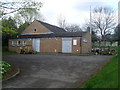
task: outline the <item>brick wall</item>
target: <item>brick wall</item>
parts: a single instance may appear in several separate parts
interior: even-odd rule
[[[92,48],[91,41],[91,37],[90,33],[85,33],[82,38],[81,43],[81,47],[82,45],[81,49],[81,53],[90,53],[91,51],[91,46]],[[86,42],[86,40],[87,40],[87,41]]]
[[[49,30],[41,24],[39,22],[35,21],[25,29],[22,33],[23,34],[28,34],[35,33],[39,33],[52,32]],[[36,29],[36,32],[34,32],[34,29]]]

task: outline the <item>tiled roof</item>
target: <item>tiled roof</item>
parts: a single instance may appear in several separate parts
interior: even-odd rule
[[[66,32],[64,29],[53,25],[51,25],[47,23],[40,21],[36,20],[39,22],[46,27],[46,28],[55,33]]]

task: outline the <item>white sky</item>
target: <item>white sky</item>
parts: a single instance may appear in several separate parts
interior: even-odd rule
[[[43,2],[43,7],[41,8],[41,12],[45,19],[45,22],[47,22],[51,24],[57,25],[58,24],[57,21],[58,17],[61,15],[65,17],[66,18],[66,22],[69,23],[77,24],[82,26],[85,22],[89,20],[90,4],[91,6],[91,8],[94,9],[96,7],[103,6],[107,6],[112,8],[116,10],[115,15],[116,13],[116,18],[118,14],[118,1],[120,0],[36,0],[34,1],[39,1]]]
[[[92,9],[92,10],[96,7],[105,6],[110,7],[114,9],[115,9],[116,21],[117,23],[118,17],[118,1],[120,1],[120,0],[32,0],[34,1],[41,2],[43,3],[43,7],[41,9],[41,11],[40,11],[44,18],[45,18],[45,22],[55,25],[58,25],[58,21],[57,21],[59,16],[61,15],[65,17],[67,23],[71,23],[80,25],[81,26],[89,20],[90,14],[90,5]],[[9,1],[17,1],[15,0],[6,0]],[[0,0],[1,1],[3,0]]]

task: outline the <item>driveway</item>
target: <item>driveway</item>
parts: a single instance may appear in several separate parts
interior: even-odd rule
[[[3,88],[71,88],[76,87],[80,85],[92,75],[99,69],[109,61],[112,56],[94,56],[96,55],[90,56],[71,56],[53,55],[41,55],[37,54],[35,55],[30,54],[26,55],[9,55],[3,56],[3,59],[11,64],[15,65],[20,67],[21,71],[21,73],[17,76],[9,80],[3,82]]]

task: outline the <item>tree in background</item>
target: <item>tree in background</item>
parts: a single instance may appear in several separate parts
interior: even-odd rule
[[[106,36],[105,34],[106,40],[106,41],[110,42],[111,46],[114,42],[116,42],[114,34],[107,34]]]
[[[32,8],[28,8],[30,9],[20,10],[18,11],[17,14],[16,13],[14,17],[19,25],[27,23],[29,23],[29,24],[35,20],[39,20],[44,21],[44,19],[42,15],[39,10]]]
[[[42,7],[42,3],[40,2],[36,2],[33,0],[28,1],[30,0],[23,0],[15,2],[16,1],[9,1],[5,0],[3,1],[4,2],[0,1],[0,8],[1,18],[3,19],[7,17],[10,17],[12,15],[14,20],[16,21],[17,26],[18,26],[28,23],[30,24],[31,22],[37,19],[38,20],[43,20],[43,18],[41,14],[40,13],[40,8]]]
[[[75,32],[82,31],[82,30],[79,25],[75,24],[70,24],[66,22],[66,20],[65,16],[64,16],[60,14],[57,19],[57,20],[59,27],[63,28],[64,29],[68,32]]]
[[[6,19],[2,19],[0,22],[3,24],[1,25],[0,25],[2,36],[2,45],[6,45],[4,46],[8,45],[8,40],[11,38],[15,38],[18,33],[17,30],[16,22],[12,19],[10,18]]]
[[[1,23],[0,27],[2,30],[1,29],[2,37],[2,44],[4,45],[8,45],[8,39],[13,38],[19,33],[17,32],[21,33],[33,20],[38,19],[38,20],[42,18],[41,17],[39,14],[40,14],[40,8],[42,7],[42,3],[40,2],[36,2],[32,0],[33,1],[25,0],[18,1],[14,2],[16,1],[10,1],[6,0],[2,1],[2,0],[0,2],[0,19],[1,19],[0,23]],[[11,15],[14,17],[10,18],[8,17],[11,17]]]
[[[60,27],[64,29],[65,29],[66,25],[66,21],[65,16],[64,16],[60,14],[57,19],[57,22],[59,26]]]
[[[110,36],[113,32],[116,24],[115,21],[115,19],[114,12],[111,8],[107,7],[96,7],[98,8],[94,8],[92,15],[92,20],[91,25],[92,23],[91,27],[92,31],[92,37],[97,36],[97,39],[99,43],[99,46],[101,42],[104,42],[104,47],[106,44],[107,39],[108,41],[108,37],[112,37]],[[87,27],[90,27],[90,22],[87,22],[84,26],[83,28],[86,30]],[[94,44],[94,39],[95,38],[92,38],[93,40],[92,40]]]
[[[7,27],[11,29],[12,30],[16,30],[17,29],[16,22],[17,21],[13,20],[10,16],[7,20],[7,17],[6,19],[2,19],[1,22],[3,27]]]
[[[94,47],[95,42],[98,42],[100,47],[100,40],[95,31],[92,31],[92,35],[91,36],[93,45]]]
[[[105,7],[97,7],[99,8],[95,8],[93,12],[92,24],[93,30],[97,32],[97,34],[100,34],[101,38],[104,43],[105,46],[106,36],[107,34],[111,34],[112,31],[115,27],[116,23],[115,22],[115,18],[113,12],[114,12],[111,8]]]
[[[16,2],[14,1],[3,0],[5,1],[0,1],[0,9],[2,13],[1,12],[2,16],[3,17],[12,13],[23,12],[25,12],[28,11],[26,12],[31,11],[39,11],[42,6],[42,3],[40,2],[36,2],[32,0],[28,1],[30,0],[21,0]]]
[[[65,30],[68,32],[77,32],[82,31],[82,30],[79,25],[75,24],[68,24],[67,26],[66,24]]]
[[[115,29],[114,34],[115,41],[118,41],[118,46],[120,46],[120,25],[119,23]]]
[[[27,22],[26,22],[22,24],[21,24],[18,29],[18,33],[20,34],[31,24]]]

